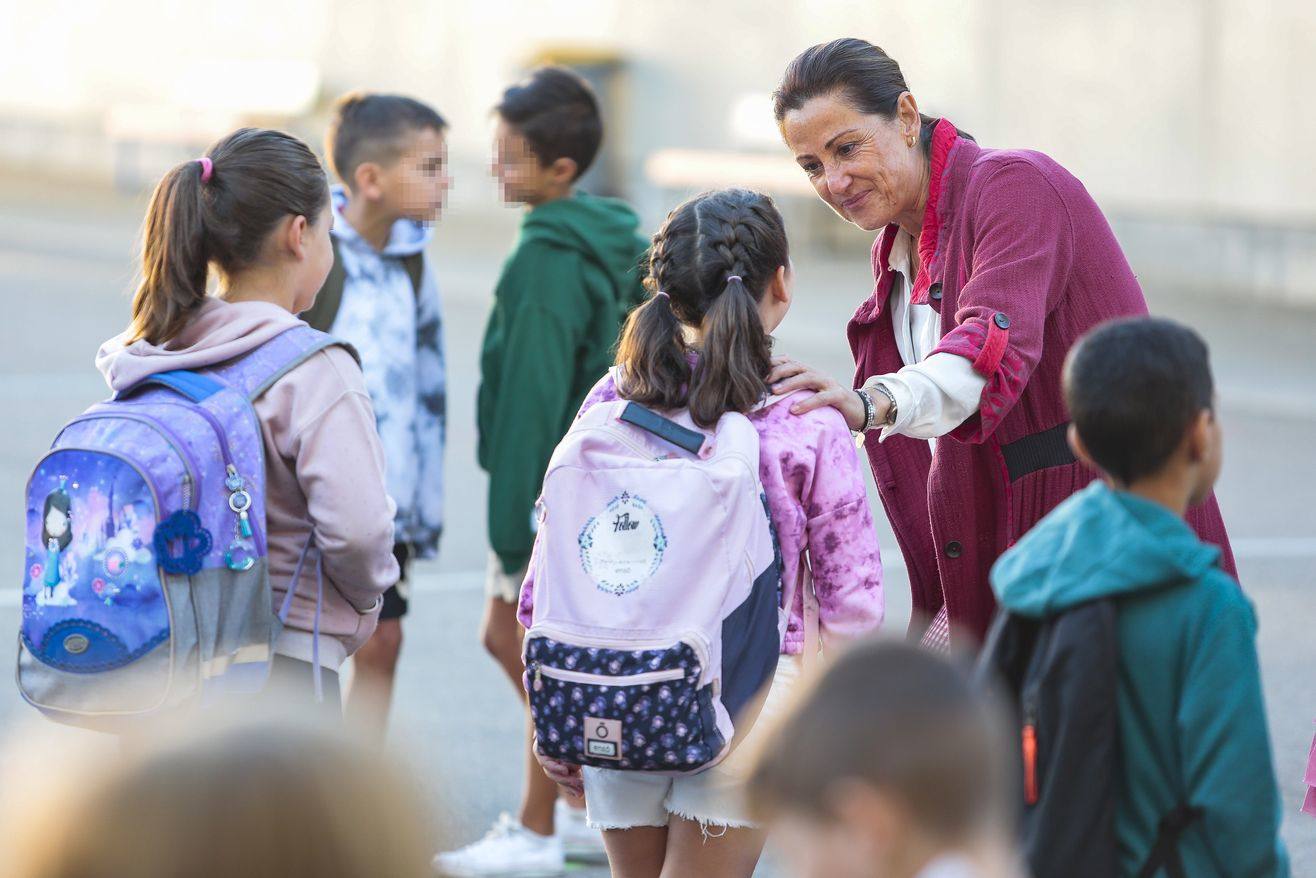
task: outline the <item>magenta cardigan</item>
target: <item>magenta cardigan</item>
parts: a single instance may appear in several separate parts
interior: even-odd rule
[[[913,301],[932,305],[941,315],[941,350],[966,357],[987,380],[978,412],[930,450],[927,441],[896,435],[881,443],[872,435],[865,444],[880,496],[907,564],[913,596],[915,634],[945,605],[953,629],[982,638],[995,608],[987,574],[998,556],[1055,506],[1095,478],[1095,473],[1074,459],[1064,439],[1069,419],[1059,383],[1064,359],[1080,335],[1107,319],[1148,313],[1143,293],[1105,218],[1082,184],[1055,161],[1035,151],[982,149],[943,118],[933,131],[929,196],[918,246],[921,266],[912,293]],[[886,263],[898,229],[893,224],[880,233],[871,253],[876,287],[851,318],[847,333],[856,363],[855,387],[874,375],[895,372],[902,367],[887,302],[894,278]],[[1214,495],[1188,516],[1200,537],[1223,548],[1222,566],[1235,576],[1234,560]]]

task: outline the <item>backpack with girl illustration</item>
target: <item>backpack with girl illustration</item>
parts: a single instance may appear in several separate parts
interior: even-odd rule
[[[284,332],[250,353],[213,369],[160,372],[67,423],[36,467],[27,486],[26,554],[17,678],[21,695],[53,720],[105,729],[220,694],[258,691],[265,684],[280,623],[286,619],[294,589],[290,588],[278,617],[273,614],[265,535],[265,465],[261,431],[252,402],[288,371],[336,340],[302,325]]]

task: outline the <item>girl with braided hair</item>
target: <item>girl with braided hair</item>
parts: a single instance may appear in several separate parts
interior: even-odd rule
[[[621,397],[658,410],[687,408],[698,425],[711,428],[725,412],[746,413],[760,435],[760,479],[783,556],[783,581],[794,581],[803,562],[811,566],[823,641],[832,643],[866,634],[881,624],[884,608],[881,561],[856,449],[842,415],[828,407],[793,415],[789,397],[774,405],[765,382],[772,368],[772,331],[782,322],[792,302],[792,275],[782,217],[769,197],[755,192],[731,188],[702,194],[675,208],[653,240],[649,261],[649,299],[632,313],[621,336],[616,369],[594,387],[580,411]],[[799,671],[804,642],[803,595],[796,593],[781,660],[758,722],[728,759],[698,775],[671,777],[565,765],[537,754],[551,778],[574,792],[585,791],[589,823],[602,828],[613,875],[619,878],[655,878],[661,874],[751,876],[766,836],[751,820],[743,796],[748,756],[765,720],[777,712]],[[533,572],[523,585],[519,613],[523,625],[530,627],[534,594]]]

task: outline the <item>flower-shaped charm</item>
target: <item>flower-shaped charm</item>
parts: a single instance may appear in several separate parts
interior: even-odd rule
[[[161,567],[169,574],[192,575],[201,570],[205,555],[211,550],[213,542],[210,533],[205,530],[198,515],[190,510],[179,510],[169,516],[157,526],[154,535],[154,546]]]

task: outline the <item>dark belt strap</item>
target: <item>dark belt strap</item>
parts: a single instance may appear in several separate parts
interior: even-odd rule
[[[1053,428],[1029,435],[1000,447],[1005,461],[1010,481],[1016,481],[1024,476],[1045,468],[1068,465],[1077,462],[1067,440],[1068,421]]]

